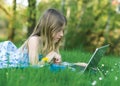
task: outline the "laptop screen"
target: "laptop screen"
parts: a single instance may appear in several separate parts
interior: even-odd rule
[[[108,47],[109,47],[109,43],[108,45],[106,45],[96,49],[88,63],[89,64],[85,67],[84,71],[91,69],[89,68],[93,68],[97,67],[99,62],[100,62],[101,58],[105,53],[106,52]]]

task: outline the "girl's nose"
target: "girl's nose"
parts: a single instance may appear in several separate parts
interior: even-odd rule
[[[63,35],[63,31],[60,31],[60,36],[63,37],[64,33]]]

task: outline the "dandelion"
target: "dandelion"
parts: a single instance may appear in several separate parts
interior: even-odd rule
[[[102,77],[99,77],[99,80],[102,80]]]
[[[46,57],[45,56],[42,60],[42,61],[47,62],[48,62],[48,58]]]
[[[95,86],[97,82],[95,80],[92,82],[92,86]]]

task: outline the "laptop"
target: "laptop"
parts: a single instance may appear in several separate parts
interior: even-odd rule
[[[81,72],[82,70],[82,73],[89,71],[91,69],[96,69],[101,73],[100,69],[99,69],[98,65],[101,59],[107,50],[109,46],[109,44],[107,45],[102,46],[98,48],[96,48],[96,49],[92,55],[89,61],[88,62],[87,66],[85,67],[82,66],[82,67],[78,65],[72,64],[71,67],[76,68],[78,67]]]
[[[107,49],[109,46],[109,44],[98,48],[96,48],[96,49],[89,61],[87,66],[84,68],[83,72],[85,72],[92,68],[98,68],[98,65],[101,59],[107,50]]]

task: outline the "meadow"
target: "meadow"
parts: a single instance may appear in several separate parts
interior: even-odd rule
[[[49,66],[46,66],[42,68],[30,68],[32,67],[26,68],[14,68],[4,69],[0,69],[0,86],[119,86],[120,84],[120,58],[116,56],[112,55],[105,55],[101,60],[99,64],[100,69],[101,68],[105,75],[105,77],[102,77],[99,72],[96,71],[94,74],[94,72],[90,72],[83,74],[81,74],[79,70],[75,71],[72,70],[68,68],[64,70],[62,70],[55,72],[51,71]],[[63,61],[72,62],[88,62],[92,53],[82,51],[78,50],[74,50],[68,51],[70,50],[66,50],[61,52],[63,59]]]

